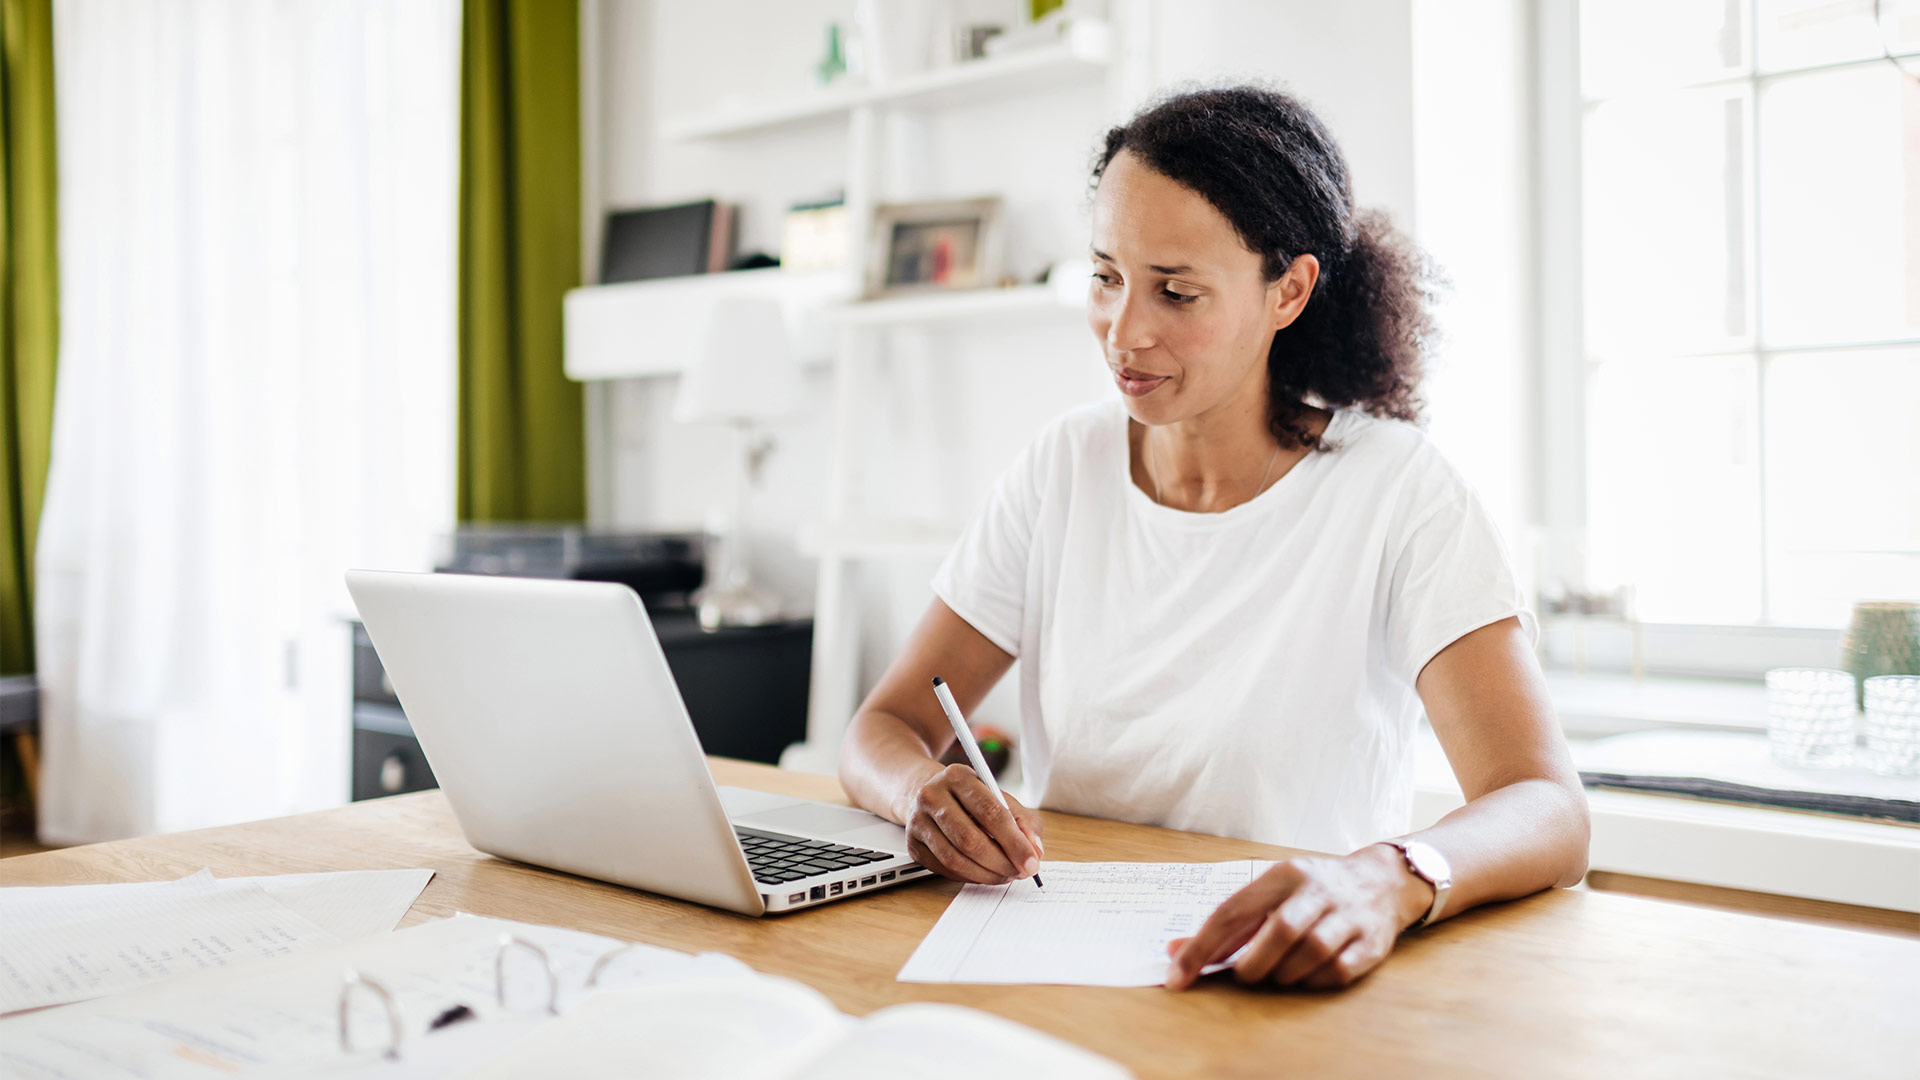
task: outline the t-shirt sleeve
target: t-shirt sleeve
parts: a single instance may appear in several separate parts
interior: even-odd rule
[[[1025,614],[1028,571],[1041,496],[1037,445],[1025,448],[997,481],[987,501],[938,568],[931,581],[933,591],[952,610],[1003,651],[1018,658]]]
[[[1538,623],[1527,607],[1509,556],[1493,520],[1469,488],[1458,489],[1414,524],[1393,567],[1386,622],[1387,647],[1393,668],[1411,684],[1436,654],[1469,632],[1516,615],[1532,642],[1538,643]]]

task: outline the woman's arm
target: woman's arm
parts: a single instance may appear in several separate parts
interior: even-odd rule
[[[1517,617],[1466,634],[1435,656],[1420,673],[1416,687],[1468,802],[1416,837],[1438,848],[1450,864],[1453,883],[1441,917],[1487,902],[1577,883],[1586,871],[1589,822],[1584,792],[1567,752],[1536,662]],[[1397,849],[1377,843],[1345,856],[1311,857],[1285,861],[1223,903],[1194,937],[1170,943],[1169,988],[1190,986],[1201,968],[1249,945],[1233,969],[1239,978],[1320,987],[1344,986],[1381,963],[1401,931],[1424,915],[1433,898],[1433,888],[1407,870]]]
[[[900,653],[850,723],[840,756],[839,779],[854,803],[907,827],[910,852],[923,865],[957,880],[996,884],[1035,873],[1041,853],[1039,816],[1008,795],[1011,814],[967,765],[942,766],[937,759],[955,739],[931,686],[936,674],[946,681],[963,713],[971,713],[1012,664],[1013,659],[936,598]]]

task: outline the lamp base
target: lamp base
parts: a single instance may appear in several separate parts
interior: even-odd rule
[[[778,600],[747,582],[743,581],[728,585],[711,585],[697,591],[692,598],[696,606],[698,621],[703,630],[714,631],[724,627],[761,626],[778,621],[782,617]]]

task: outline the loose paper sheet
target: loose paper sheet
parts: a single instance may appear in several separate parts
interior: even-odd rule
[[[328,945],[393,929],[432,876],[432,870],[360,871],[217,879],[206,869],[170,882],[0,888],[0,1013],[76,1001],[188,972]]]
[[[238,883],[257,883],[269,896],[324,927],[344,941],[394,930],[434,875],[434,870],[422,868],[367,871],[345,871],[219,879],[216,884],[223,887]]]
[[[107,910],[122,911],[127,903],[259,886],[271,897],[345,940],[393,930],[434,875],[431,869],[348,871],[225,878],[214,878],[208,869],[180,879],[156,882],[0,888],[0,933],[14,933],[53,923],[92,918]]]
[[[1162,984],[1168,967],[1167,942],[1195,933],[1219,904],[1274,864],[1268,861],[1244,860],[1215,863],[1042,862],[1043,889],[1027,878],[1004,886],[966,885],[899,973],[900,982],[1145,986]]]
[[[268,896],[257,884],[240,888],[88,903],[89,916],[74,921],[38,923],[25,930],[0,929],[0,1013],[84,1000],[168,977],[338,943],[336,935]]]

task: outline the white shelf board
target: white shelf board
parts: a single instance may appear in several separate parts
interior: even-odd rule
[[[1051,285],[1025,285],[1005,288],[990,288],[849,302],[831,306],[824,313],[825,320],[834,325],[870,327],[997,319],[1009,320],[1084,317],[1084,294],[1076,292],[1069,300]]]
[[[883,84],[834,87],[779,100],[739,106],[663,125],[666,138],[679,141],[726,137],[799,122],[840,117],[859,106],[941,106],[1021,94],[1093,79],[1106,73],[1111,57],[1111,33],[1104,23],[1082,19],[1060,43],[1014,53],[939,67]]]
[[[830,305],[846,299],[850,291],[849,278],[841,271],[798,272],[767,268],[606,285],[583,286],[569,291],[564,302],[564,365],[567,376],[578,381],[678,374],[700,347],[713,303],[724,296],[769,296],[781,302],[797,359],[804,363],[824,362],[831,352],[831,333],[820,315]]]
[[[800,552],[811,557],[836,556],[847,558],[873,558],[904,557],[943,558],[960,536],[957,528],[920,522],[869,521],[841,523],[815,523],[802,527],[797,540]]]

